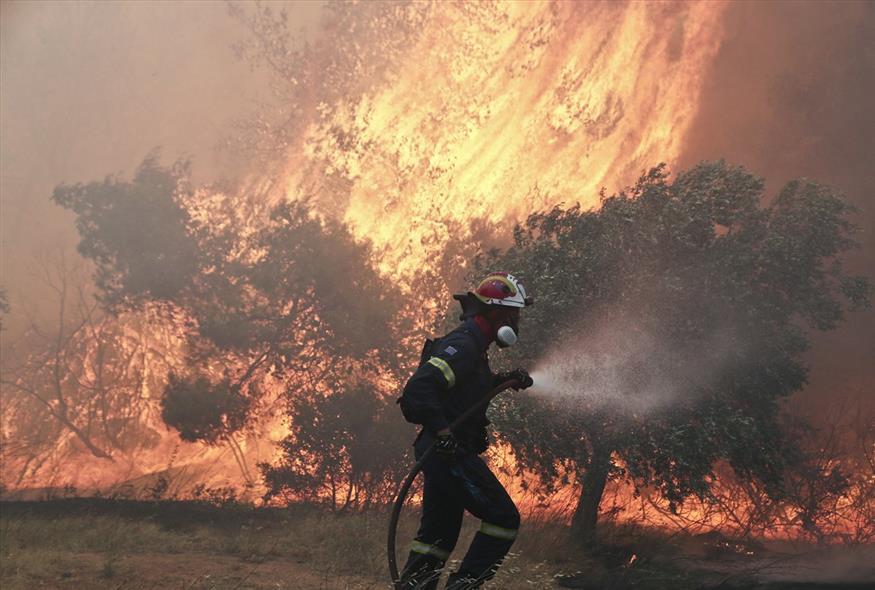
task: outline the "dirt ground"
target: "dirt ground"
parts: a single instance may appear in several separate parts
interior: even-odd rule
[[[318,571],[299,560],[278,559],[253,562],[245,558],[216,554],[189,553],[185,554],[145,553],[111,556],[101,553],[70,553],[44,554],[43,567],[23,570],[3,565],[2,587],[7,590],[39,588],[50,589],[95,589],[136,590],[155,589],[218,590],[244,589],[333,590],[354,590],[376,588],[387,588],[387,584],[355,576],[340,575],[329,571]]]

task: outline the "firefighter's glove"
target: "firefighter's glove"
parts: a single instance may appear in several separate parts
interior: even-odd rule
[[[517,386],[512,386],[513,389],[518,390],[526,389],[530,387],[534,384],[533,380],[527,371],[521,367],[507,373],[502,374],[503,380],[513,380],[517,382]]]
[[[457,456],[459,448],[458,443],[452,433],[446,433],[444,434],[438,434],[435,443],[435,453],[444,460],[453,460]]]

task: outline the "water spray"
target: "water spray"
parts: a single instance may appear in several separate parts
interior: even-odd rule
[[[557,404],[566,404],[582,411],[609,411],[616,414],[637,415],[660,411],[672,406],[689,402],[716,382],[738,348],[737,339],[730,326],[722,327],[695,341],[677,343],[668,341],[659,334],[651,333],[633,314],[616,313],[598,325],[593,326],[578,338],[563,343],[550,351],[536,364],[531,374],[536,384],[529,392]]]

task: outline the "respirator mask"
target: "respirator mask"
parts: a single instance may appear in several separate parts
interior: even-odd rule
[[[518,340],[518,336],[515,330],[511,326],[503,325],[497,330],[496,339],[497,345],[501,348],[506,348],[515,344]]]
[[[499,327],[496,333],[496,344],[501,348],[506,348],[514,345],[518,341],[519,329],[519,323],[518,316],[507,318],[505,324]]]

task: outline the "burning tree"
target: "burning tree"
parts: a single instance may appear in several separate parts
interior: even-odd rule
[[[303,390],[288,407],[292,433],[281,442],[282,456],[278,464],[260,464],[268,489],[268,498],[302,499],[327,505],[333,510],[364,509],[385,504],[392,496],[396,485],[408,468],[408,462],[404,460],[408,446],[402,443],[407,433],[407,425],[398,419],[394,397],[383,395],[374,389],[372,381],[360,376],[369,372],[366,366],[357,366],[342,374],[333,375],[315,387]]]
[[[186,359],[187,370],[175,371],[164,388],[162,414],[166,422],[178,430],[186,440],[213,444],[225,441],[233,450],[244,474],[249,473],[234,433],[257,425],[259,417],[275,416],[277,399],[298,400],[297,391],[331,374],[336,368],[355,358],[392,359],[390,320],[397,305],[374,269],[368,244],[355,240],[341,223],[317,217],[302,201],[281,201],[273,206],[262,205],[265,194],[249,200],[245,194],[228,195],[213,189],[195,190],[187,183],[188,168],[183,162],[165,169],[154,156],[147,158],[131,182],[109,177],[104,182],[57,187],[54,200],[76,213],[81,239],[79,251],[94,262],[102,303],[112,312],[150,308],[160,310],[166,320],[173,323],[187,344],[179,350]]]
[[[16,485],[39,478],[44,482],[53,480],[59,469],[79,451],[98,459],[113,462],[119,458],[130,459],[138,450],[154,446],[159,435],[149,426],[153,391],[168,369],[167,361],[157,341],[150,342],[146,321],[129,315],[113,318],[101,312],[86,285],[79,276],[81,269],[67,265],[62,257],[54,261],[44,261],[42,270],[46,282],[56,295],[56,316],[46,319],[30,317],[29,327],[13,342],[5,342],[2,367],[4,479]]]
[[[593,541],[602,494],[609,479],[625,476],[640,490],[656,489],[674,512],[690,497],[707,499],[718,461],[726,461],[741,480],[755,482],[770,499],[791,494],[788,477],[805,462],[799,447],[781,426],[781,402],[805,384],[807,370],[802,357],[809,344],[806,328],[830,330],[842,319],[846,301],[852,309],[868,303],[867,280],[844,273],[839,256],[853,246],[850,208],[833,190],[801,179],[788,183],[768,206],[763,203],[763,180],[721,162],[701,164],[671,181],[662,167],[651,170],[631,189],[603,199],[601,209],[559,208],[533,215],[515,230],[513,246],[482,259],[478,266],[513,268],[529,281],[540,300],[524,320],[526,336],[512,354],[514,363],[541,357],[548,390],[541,396],[508,398],[495,414],[500,433],[517,454],[519,471],[533,470],[547,491],[564,481],[577,481],[580,491],[571,526],[582,537]],[[845,483],[838,470],[824,483],[835,482],[835,489],[820,494],[833,499]]]

